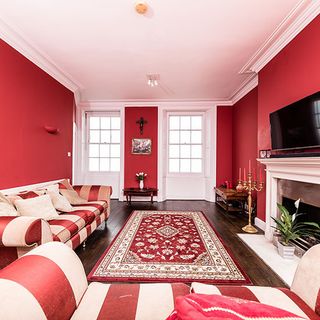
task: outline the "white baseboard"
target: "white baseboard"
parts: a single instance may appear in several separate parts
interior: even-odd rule
[[[264,231],[265,231],[266,227],[266,223],[262,220],[256,217],[255,218],[254,223],[256,226]]]

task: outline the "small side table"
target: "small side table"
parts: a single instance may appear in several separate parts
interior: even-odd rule
[[[245,192],[237,192],[237,191],[233,189],[229,189],[222,187],[215,187],[215,189],[216,203],[227,212],[244,212],[244,206],[247,200],[248,194]],[[232,206],[232,202],[235,202],[233,201],[240,203],[240,207],[238,207]]]
[[[153,198],[156,194],[157,196],[158,189],[154,188],[146,188],[142,189],[138,188],[124,188],[123,191],[124,196],[126,196],[126,200],[129,205],[131,205],[131,202],[132,196],[142,197],[146,196],[150,196],[151,198],[151,202],[153,205]]]

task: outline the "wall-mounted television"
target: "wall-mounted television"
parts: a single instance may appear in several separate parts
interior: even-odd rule
[[[312,95],[306,97],[270,114],[271,135],[272,149],[277,150],[297,149],[306,148],[320,147],[320,91]]]

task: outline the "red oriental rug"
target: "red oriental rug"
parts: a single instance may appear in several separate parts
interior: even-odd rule
[[[184,211],[134,211],[122,229],[91,271],[88,277],[89,281],[103,281],[110,282],[114,281],[137,282],[188,282],[197,281],[220,284],[247,284],[251,282],[232,257],[202,212]]]

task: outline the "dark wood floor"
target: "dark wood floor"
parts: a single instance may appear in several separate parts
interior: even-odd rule
[[[111,202],[111,214],[108,220],[106,229],[104,229],[104,224],[97,229],[87,240],[85,249],[80,246],[76,251],[80,258],[83,264],[87,274],[89,273],[99,258],[115,237],[133,210],[187,210],[202,211],[213,224],[223,240],[225,245],[230,248],[234,256],[255,285],[268,286],[286,286],[283,282],[259,257],[240,240],[237,234],[242,232],[241,227],[246,224],[247,218],[241,214],[234,213],[228,214],[221,210],[218,206],[213,203],[202,201],[166,201],[161,203],[133,202],[131,206],[126,205],[126,203],[113,200]]]

